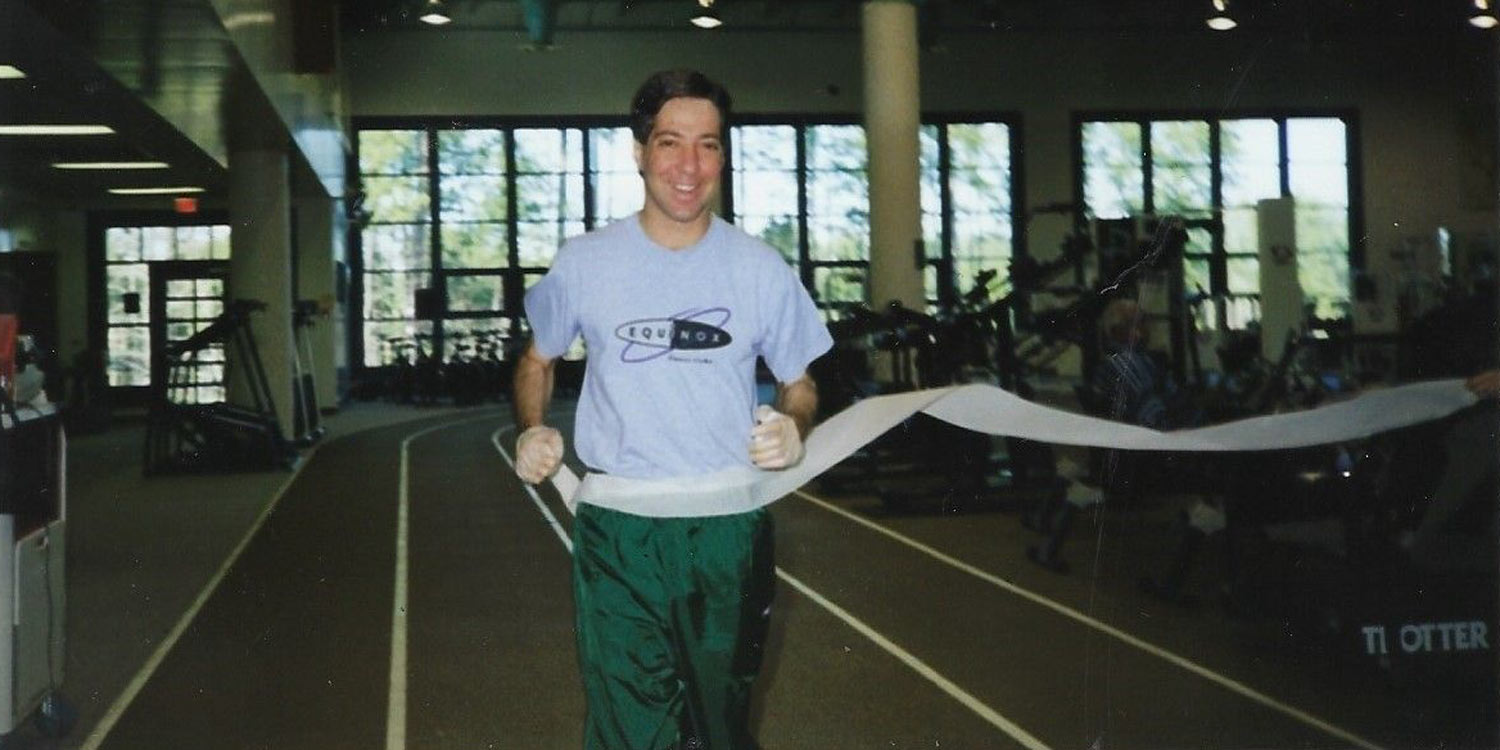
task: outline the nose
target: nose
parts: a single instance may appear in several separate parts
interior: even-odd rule
[[[699,163],[701,158],[696,148],[683,149],[681,158],[679,161],[678,166],[681,171],[688,174],[696,174],[699,169]]]

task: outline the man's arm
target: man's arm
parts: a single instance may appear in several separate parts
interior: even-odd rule
[[[1480,398],[1489,398],[1500,397],[1500,369],[1486,371],[1475,375],[1467,379],[1465,384],[1468,389]]]
[[[818,395],[815,381],[807,374],[786,383],[778,383],[775,410],[791,418],[797,427],[799,437],[805,438],[812,428],[817,413]]]
[[[555,359],[544,357],[536,352],[534,343],[529,345],[516,365],[513,380],[513,400],[517,427],[520,431],[517,441],[515,466],[518,476],[526,482],[536,484],[550,477],[561,464],[564,448],[561,433],[545,424],[545,420],[553,389],[555,369]]]
[[[546,415],[552,396],[556,363],[555,359],[547,358],[536,352],[535,343],[530,343],[515,366],[513,381],[513,401],[518,429],[523,431],[532,427],[545,424]]]

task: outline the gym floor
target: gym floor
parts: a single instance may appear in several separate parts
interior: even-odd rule
[[[515,436],[504,408],[428,409],[356,404],[329,419],[330,432],[292,473],[140,478],[140,430],[127,426],[72,440],[69,451],[66,670],[60,689],[78,709],[78,724],[60,741],[22,725],[7,748],[280,748],[510,748],[547,750],[578,747],[583,710],[572,639],[567,512],[550,486],[533,495],[511,473],[506,455]],[[1167,603],[1141,593],[1138,580],[1171,564],[1182,504],[1172,498],[1081,513],[1065,549],[1072,570],[1063,576],[1029,563],[1024,551],[1038,539],[1005,503],[893,510],[873,496],[823,493],[816,483],[775,504],[780,585],[755,717],[765,748],[1339,748],[1496,747],[1494,651],[1403,660],[1368,656],[1356,622],[1331,623],[1318,632],[1321,577],[1310,557],[1279,573],[1297,592],[1257,611],[1232,611],[1220,595],[1222,550],[1210,543],[1194,570],[1197,606]],[[1473,580],[1448,578],[1448,587],[1471,594]]]

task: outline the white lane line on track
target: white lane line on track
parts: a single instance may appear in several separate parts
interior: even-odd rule
[[[555,516],[540,497],[533,485],[523,482],[522,486],[545,519],[570,554],[573,552],[573,544],[569,536]],[[499,439],[501,433],[514,430],[514,425],[508,425],[500,428],[491,434],[491,442],[497,451],[512,469],[514,469],[514,460],[502,446]]]
[[[111,705],[81,746],[79,750],[97,750],[191,624],[209,599],[213,595],[232,566],[239,558],[302,471],[311,461],[323,443],[312,446],[278,490],[219,568],[208,581],[188,608]]]
[[[913,655],[778,566],[776,570],[777,576],[860,634],[986,721],[1014,739],[1029,750],[1048,750],[1048,746]],[[571,554],[573,547],[571,540],[532,486],[523,482],[523,487]],[[513,429],[513,425],[496,430],[491,438],[496,450],[513,469],[514,461],[499,441],[499,434]]]
[[[1045,750],[1048,746],[1013,722],[1009,720],[913,655],[814,590],[778,567],[777,574],[784,581],[913,670],[979,716],[1011,737],[1029,750]]]
[[[796,494],[829,511],[842,516],[952,567],[979,578],[1000,588],[1168,662],[1231,691],[1353,745],[1369,750],[1384,750],[1381,746],[1304,711],[1281,702],[1250,687],[1089,616],[1079,611],[1027,590],[988,572],[801,490],[796,490]]]
[[[385,746],[387,750],[404,750],[406,744],[407,708],[409,565],[409,509],[410,505],[409,484],[409,447],[414,440],[434,432],[475,422],[495,419],[497,415],[489,414],[444,423],[419,430],[406,436],[400,444],[400,464],[398,480],[398,508],[395,547],[395,569],[393,591],[391,651],[390,661],[388,703]]]

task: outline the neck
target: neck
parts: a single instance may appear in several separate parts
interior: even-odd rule
[[[678,250],[694,245],[706,235],[711,224],[712,216],[709,212],[704,212],[700,218],[688,223],[679,222],[644,209],[639,215],[639,221],[643,231],[656,244],[671,250]]]

